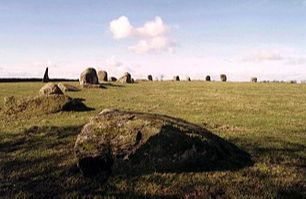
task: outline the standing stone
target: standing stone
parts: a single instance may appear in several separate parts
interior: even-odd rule
[[[180,80],[179,76],[174,76],[173,80],[176,81],[180,81]]]
[[[42,81],[43,82],[49,82],[48,69],[48,67],[47,67],[44,74]]]
[[[133,83],[132,80],[130,73],[126,72],[122,77],[118,79],[118,82],[123,83]]]
[[[191,81],[191,79],[188,75],[186,78],[186,81]]]
[[[205,79],[207,81],[211,81],[211,78],[208,74]]]
[[[257,83],[257,77],[252,77],[251,80],[251,82],[256,83]]]
[[[80,78],[80,83],[81,85],[92,84],[99,84],[98,79],[98,77],[95,69],[93,68],[87,68],[86,70],[81,73]]]
[[[98,71],[98,78],[99,82],[107,82],[108,80],[108,75],[106,71]]]
[[[148,79],[149,81],[153,81],[153,79],[152,75],[148,75]]]
[[[222,82],[226,82],[227,80],[227,76],[225,74],[221,74],[220,77],[220,78]]]

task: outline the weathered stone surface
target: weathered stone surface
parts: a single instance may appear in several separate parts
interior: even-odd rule
[[[222,82],[226,82],[227,80],[227,76],[225,74],[221,74],[220,77],[220,78]]]
[[[152,172],[187,172],[235,169],[243,167],[251,163],[250,156],[245,152],[241,150],[234,145],[200,127],[182,120],[162,115],[151,114],[132,112],[126,112],[113,109],[108,109],[103,111],[97,116],[92,118],[83,128],[81,132],[78,136],[74,148],[79,168],[85,176],[101,175],[107,178],[111,172],[114,174],[138,174]]]
[[[61,89],[59,88],[57,84],[53,83],[48,83],[46,84],[39,90],[39,94],[42,95],[63,95],[63,93]]]
[[[118,79],[117,81],[121,83],[133,83],[132,80],[130,73],[126,72],[123,76]]]
[[[87,68],[86,70],[82,72],[80,76],[80,80],[79,80],[81,85],[92,84],[99,84],[98,79],[98,77],[95,69],[93,68]]]
[[[108,75],[106,71],[98,71],[98,78],[99,82],[107,82],[108,80]]]
[[[58,86],[63,92],[67,92],[72,91],[72,92],[76,91],[80,91],[80,88],[77,87],[69,84],[63,83],[59,83]]]

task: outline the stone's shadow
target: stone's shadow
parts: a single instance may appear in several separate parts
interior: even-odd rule
[[[93,108],[87,107],[86,104],[82,103],[86,100],[85,99],[77,98],[73,98],[63,106],[62,111],[73,111],[82,112],[96,110]]]
[[[105,84],[85,84],[80,86],[82,87],[80,88],[85,89],[105,89],[107,88],[103,85]]]
[[[236,143],[244,148],[249,151],[249,152],[254,158],[259,160],[268,161],[272,163],[275,162],[283,162],[288,165],[305,168],[306,166],[306,159],[302,152],[306,150],[306,145],[279,139],[272,137],[262,137],[258,138],[254,138],[250,139],[244,138],[239,138],[231,139],[232,142]],[[267,146],[263,143],[263,139],[269,145]],[[290,159],[292,161],[287,161]]]
[[[104,82],[106,83],[102,83],[102,85],[105,86],[103,87],[107,89],[109,87],[126,87],[123,85],[110,83]]]
[[[123,87],[121,88],[125,87],[124,85],[116,84],[108,82],[101,82],[103,83],[95,84],[86,84],[82,86],[82,87],[86,89],[86,88],[89,89],[108,89],[110,87],[119,87],[119,88]]]

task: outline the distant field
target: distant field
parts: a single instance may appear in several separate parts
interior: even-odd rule
[[[74,197],[80,195],[94,196],[104,194],[113,196],[148,197],[165,197],[204,196],[238,198],[299,198],[306,197],[306,84],[283,84],[203,82],[199,81],[187,82],[166,82],[144,82],[133,84],[108,84],[105,89],[84,89],[79,92],[70,92],[66,94],[72,97],[84,98],[87,106],[96,110],[85,112],[65,112],[40,116],[36,116],[34,112],[32,117],[20,118],[9,117],[0,113],[0,197],[55,196],[65,196]],[[76,137],[82,126],[92,117],[105,108],[112,108],[164,114],[180,118],[199,125],[230,141],[251,154],[255,162],[254,166],[235,171],[192,173],[151,173],[132,177],[122,176],[113,176],[104,184],[94,179],[84,178],[75,168],[76,161],[74,157],[73,148]],[[0,83],[0,100],[7,96],[13,95],[19,98],[37,95],[43,83]],[[0,103],[2,109],[4,103]],[[79,85],[74,82],[70,84]]]

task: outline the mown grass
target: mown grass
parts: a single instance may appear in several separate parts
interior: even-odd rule
[[[116,197],[198,197],[251,198],[301,198],[306,196],[306,85],[298,84],[267,84],[206,82],[194,81],[192,82],[145,82],[129,85],[113,84],[105,85],[106,89],[84,89],[79,92],[69,92],[68,95],[72,97],[84,98],[87,106],[96,110],[85,112],[63,112],[42,116],[36,116],[34,111],[31,118],[9,117],[0,113],[0,197],[61,196],[65,197],[110,195]],[[253,166],[236,171],[178,173],[159,173],[141,174],[132,177],[124,176],[111,176],[107,182],[103,183],[97,178],[84,178],[75,167],[76,162],[73,151],[74,142],[83,124],[104,108],[112,108],[145,112],[159,113],[181,118],[204,127],[227,140],[232,142],[252,155],[255,162]],[[42,83],[0,83],[0,99],[6,96],[13,95],[20,98],[37,95]]]

